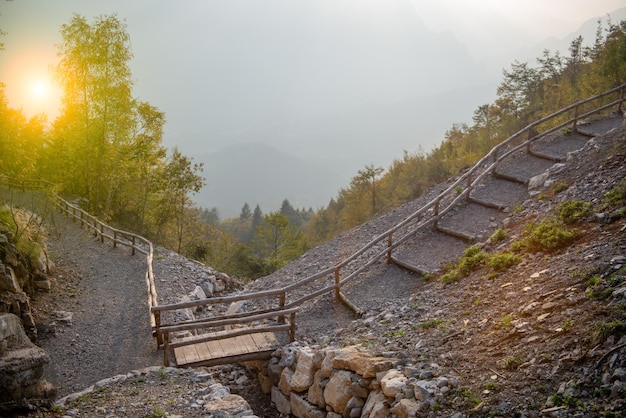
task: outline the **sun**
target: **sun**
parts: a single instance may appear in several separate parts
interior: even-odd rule
[[[46,99],[50,93],[51,89],[50,83],[46,80],[39,79],[32,82],[30,90],[33,98],[41,100]]]

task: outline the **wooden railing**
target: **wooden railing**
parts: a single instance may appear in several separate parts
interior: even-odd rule
[[[577,131],[580,121],[613,108],[621,114],[626,92],[626,84],[576,103],[537,121],[525,127],[496,146],[486,155],[436,197],[409,216],[386,231],[375,237],[351,255],[334,265],[292,284],[276,289],[222,298],[224,302],[246,301],[251,302],[269,298],[271,309],[288,309],[300,307],[303,303],[327,293],[333,293],[337,301],[343,302],[358,314],[362,311],[347,299],[340,288],[383,258],[389,263],[404,264],[393,256],[393,251],[413,237],[418,232],[427,227],[437,228],[437,223],[460,203],[469,199],[470,194],[485,177],[494,173],[497,167],[504,159],[525,148],[529,149],[534,142],[562,129]],[[202,301],[193,301],[163,306],[155,306],[152,310],[155,314],[158,329],[161,311],[196,307],[207,303]],[[290,300],[288,296],[297,289],[320,282],[326,278],[326,281],[310,292]],[[257,307],[247,314],[262,312],[269,306],[256,303]]]
[[[159,347],[167,343],[163,337],[178,329],[174,322],[162,320],[162,313],[189,308],[199,309],[213,304],[248,303],[255,306],[243,313],[212,312],[210,318],[189,321],[180,324],[181,329],[200,328],[255,321],[278,315],[294,315],[289,326],[292,337],[295,330],[295,313],[302,304],[326,293],[333,293],[335,298],[348,306],[358,314],[363,313],[346,298],[340,288],[383,258],[389,263],[402,263],[393,256],[393,251],[426,227],[437,227],[438,221],[463,201],[469,199],[470,194],[485,177],[494,173],[497,167],[504,159],[525,148],[529,150],[534,142],[562,129],[577,131],[580,121],[615,107],[621,113],[625,98],[626,88],[626,84],[567,107],[527,126],[500,143],[436,197],[409,216],[386,231],[380,234],[346,258],[332,266],[294,283],[277,289],[245,294],[165,305],[158,305],[152,268],[153,248],[151,242],[137,235],[115,229],[103,223],[76,206],[70,204],[55,194],[55,202],[59,208],[91,229],[96,236],[112,240],[115,245],[119,244],[128,246],[147,255],[147,265],[146,280],[149,291],[149,303],[152,327]],[[315,288],[302,296],[302,291],[298,294],[294,291],[309,285]],[[17,186],[26,187],[23,182]],[[281,331],[287,325],[281,325]]]
[[[152,243],[142,236],[114,228],[101,221],[76,205],[70,203],[58,195],[54,190],[55,185],[45,180],[17,179],[6,176],[0,174],[0,183],[6,186],[23,190],[49,190],[48,196],[53,204],[68,217],[78,222],[87,229],[102,242],[106,239],[111,241],[114,247],[121,245],[131,248],[131,253],[140,252],[146,256],[146,271],[145,278],[148,291],[148,301],[150,321],[152,329],[156,336],[156,323],[151,308],[158,305],[158,299],[153,269],[154,248]]]

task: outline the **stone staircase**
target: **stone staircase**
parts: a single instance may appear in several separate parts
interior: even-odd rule
[[[467,201],[446,215],[431,229],[425,229],[397,249],[395,255],[400,265],[420,274],[437,272],[443,263],[457,259],[469,245],[485,240],[500,227],[502,222],[515,207],[530,197],[528,184],[533,177],[540,175],[557,163],[565,163],[568,154],[582,148],[589,139],[607,132],[622,125],[624,118],[620,115],[612,115],[611,117],[586,124],[573,133],[558,133],[536,143],[532,148],[514,153],[500,164],[493,175],[488,177],[471,192]]]

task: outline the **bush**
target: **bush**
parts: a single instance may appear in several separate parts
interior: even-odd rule
[[[491,256],[487,262],[487,264],[497,272],[502,272],[507,270],[511,267],[521,262],[521,256],[508,252],[500,252],[502,253],[497,253]]]
[[[484,264],[488,257],[488,254],[484,251],[477,245],[469,247],[464,251],[463,256],[460,261],[458,267],[459,273],[464,277],[468,275],[473,271],[477,269]]]
[[[506,230],[502,229],[497,229],[490,237],[488,242],[495,243],[501,242],[505,240],[507,236],[507,234]]]
[[[620,208],[626,205],[626,180],[623,180],[619,183],[608,192],[605,195],[604,204],[612,208]]]
[[[591,210],[591,205],[590,203],[578,200],[573,200],[564,202],[557,206],[556,210],[560,220],[567,225],[576,223],[582,219],[590,214]]]
[[[522,239],[513,244],[513,249],[517,251],[525,250],[530,252],[551,251],[567,246],[578,237],[578,231],[575,229],[567,230],[561,221],[555,218],[548,218],[537,224],[533,222],[527,224]]]

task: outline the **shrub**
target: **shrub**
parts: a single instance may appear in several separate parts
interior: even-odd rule
[[[608,192],[605,195],[604,203],[608,206],[614,208],[618,208],[626,206],[626,180],[623,180],[619,183]]]
[[[495,243],[501,242],[505,240],[507,236],[507,234],[506,230],[501,229],[497,229],[490,237],[488,242]]]
[[[537,224],[533,222],[527,224],[523,236],[521,240],[513,244],[513,249],[518,251],[523,250],[532,252],[545,251],[552,251],[567,246],[578,237],[578,231],[574,229],[569,230],[565,228],[562,222],[555,218],[548,218]]]
[[[522,363],[522,359],[520,355],[509,355],[503,359],[501,365],[503,369],[513,371],[511,370],[516,370]]]
[[[559,217],[563,223],[568,225],[576,223],[582,219],[590,214],[591,210],[591,204],[587,202],[578,200],[571,200],[562,203],[558,206],[556,210]]]
[[[517,264],[521,261],[521,256],[517,255],[510,252],[500,252],[502,253],[497,253],[491,256],[487,262],[487,264],[497,272],[502,272],[507,270],[511,267]]]
[[[477,244],[473,246],[469,247],[464,251],[463,256],[459,262],[458,269],[462,276],[464,277],[468,275],[473,271],[477,269],[484,264],[488,257],[487,253],[481,249]]]
[[[614,335],[617,341],[622,335],[626,334],[626,325],[620,319],[616,319],[612,321],[607,323],[601,323],[596,325],[595,328],[594,336],[597,343],[603,343],[609,336]]]

